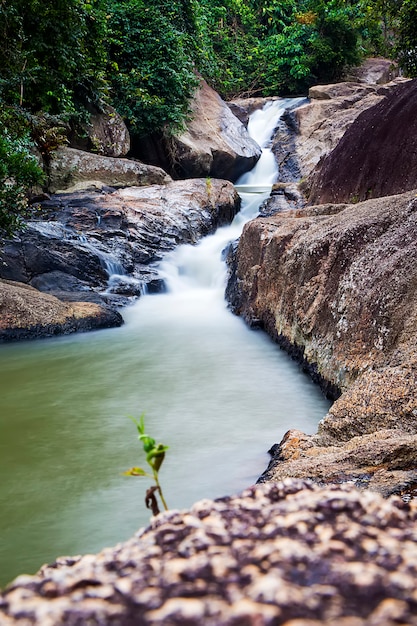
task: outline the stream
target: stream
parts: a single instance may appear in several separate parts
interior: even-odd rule
[[[0,349],[0,588],[20,573],[34,573],[44,562],[51,562],[58,556],[93,552],[127,539],[141,526],[148,524],[150,513],[142,502],[149,480],[123,476],[124,469],[144,463],[135,428],[128,416],[145,416],[148,433],[170,446],[160,477],[170,508],[186,508],[199,499],[231,495],[254,483],[269,463],[267,451],[290,427],[313,433],[330,405],[310,379],[263,332],[251,330],[228,310],[224,297],[226,270],[221,254],[228,243],[238,237],[245,222],[254,216],[278,174],[268,143],[279,116],[292,101],[281,100],[251,115],[249,131],[264,149],[260,163],[236,183],[242,198],[242,209],[231,226],[224,227],[195,246],[181,245],[160,264],[168,288],[165,294],[142,296],[135,304],[123,310],[124,327],[45,340],[4,345]]]

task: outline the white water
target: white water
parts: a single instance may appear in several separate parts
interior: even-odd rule
[[[42,563],[53,560],[57,555],[93,552],[127,538],[150,518],[142,502],[147,480],[122,477],[123,469],[144,463],[135,430],[127,416],[145,412],[149,433],[170,446],[161,475],[168,503],[173,508],[189,507],[197,499],[232,494],[255,482],[270,460],[267,451],[290,427],[312,433],[330,405],[313,383],[263,332],[252,331],[228,310],[223,296],[226,274],[225,265],[221,258],[224,246],[239,235],[244,222],[256,214],[260,201],[268,195],[272,174],[261,169],[249,187],[243,187],[243,208],[231,226],[222,228],[196,246],[182,246],[164,259],[163,267],[170,292],[142,297],[123,312],[126,323],[122,328],[0,347],[0,585],[19,573],[35,571]],[[268,142],[277,119],[271,119],[260,142]],[[267,123],[257,113],[255,127],[263,131]]]
[[[253,170],[242,175],[235,184],[242,198],[242,208],[231,225],[218,229],[216,233],[203,239],[198,245],[185,245],[177,247],[173,252],[166,256],[160,267],[164,275],[169,291],[173,294],[182,294],[182,299],[187,291],[188,307],[191,300],[197,301],[209,295],[203,291],[210,290],[212,299],[216,296],[218,306],[225,307],[223,295],[226,277],[226,267],[222,259],[222,252],[228,243],[239,237],[245,223],[257,215],[260,203],[269,196],[272,185],[277,180],[278,172],[277,163],[270,147],[272,136],[280,117],[289,105],[293,107],[295,102],[305,102],[303,98],[295,99],[272,100],[262,109],[256,111],[249,117],[248,132],[262,148],[262,155]],[[181,298],[174,299],[179,304]]]

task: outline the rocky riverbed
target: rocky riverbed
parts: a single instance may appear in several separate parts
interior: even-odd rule
[[[238,496],[197,503],[190,511],[164,513],[129,541],[95,555],[63,557],[33,576],[21,576],[0,597],[0,624],[22,626],[172,624],[317,626],[321,624],[346,626],[417,625],[416,568],[416,505],[413,499],[417,486],[416,318],[416,190],[394,196],[400,189],[383,187],[387,196],[353,204],[335,202],[307,207],[294,180],[304,176],[303,190],[314,188],[323,162],[362,113],[370,120],[388,100],[387,93],[400,98],[401,80],[381,86],[370,65],[371,83],[360,74],[341,86],[316,87],[311,93],[312,102],[288,117],[277,131],[275,149],[284,181],[261,211],[264,216],[248,224],[230,260],[228,295],[234,310],[254,326],[264,328],[310,372],[335,402],[314,436],[292,430],[271,449],[272,461],[263,478],[269,484],[252,487]],[[104,242],[117,238],[117,261],[141,281],[147,271],[150,284],[159,277],[149,274],[159,253],[153,246],[155,232],[165,234],[162,206],[168,206],[168,239],[173,245],[194,235],[187,217],[193,210],[192,198],[186,199],[184,212],[160,200],[171,183],[164,172],[153,170],[161,187],[145,187],[143,191],[114,191],[99,183],[98,192],[54,198],[44,205],[64,247],[47,256],[52,235],[36,225],[4,248],[3,272],[19,271],[22,283],[39,285],[50,294],[60,295],[63,315],[80,316],[79,305],[69,303],[77,292],[92,305],[107,309],[132,293],[102,293],[109,274],[98,255],[88,280],[77,273],[82,264],[72,250],[85,244],[76,233],[107,255],[116,253],[112,245],[103,251]],[[229,219],[238,206],[230,183],[201,180],[197,184],[199,227],[202,234],[214,227],[215,220]],[[41,257],[55,257],[54,267],[31,266],[28,260],[38,247],[30,237],[47,236]],[[212,172],[214,153],[204,147],[202,160]],[[184,151],[183,168],[198,142],[186,139],[193,147]],[[381,64],[389,82],[393,77],[388,62]],[[16,286],[3,280],[0,287],[8,292]],[[370,131],[360,144],[366,152]],[[35,291],[25,286],[31,299]],[[71,237],[62,237],[63,228]]]

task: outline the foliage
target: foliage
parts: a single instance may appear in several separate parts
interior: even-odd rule
[[[196,4],[197,30],[194,36],[194,58],[199,70],[214,88],[227,98],[250,89],[252,78],[256,70],[256,57],[255,52],[261,30],[255,11],[247,0],[201,0]]]
[[[108,76],[111,87],[114,106],[126,119],[133,133],[140,136],[150,132],[168,128],[177,129],[181,126],[188,111],[190,99],[198,83],[192,62],[187,52],[189,38],[185,29],[194,29],[194,24],[188,10],[179,10],[187,2],[179,3],[162,0],[153,0],[151,9],[147,0],[125,0],[110,2],[108,30]]]
[[[0,0],[0,106],[3,111],[19,110],[25,131],[17,129],[16,121],[2,115],[2,229],[6,227],[5,215],[10,216],[9,227],[18,222],[17,211],[25,207],[24,192],[40,175],[30,154],[30,137],[36,141],[46,159],[54,148],[65,140],[65,129],[87,119],[92,112],[100,111],[104,103],[112,104],[126,120],[133,135],[139,137],[155,132],[169,134],[182,128],[189,112],[189,104],[201,74],[225,99],[240,95],[279,95],[305,92],[311,84],[338,80],[347,66],[359,63],[362,54],[388,54],[398,58],[405,73],[417,77],[417,0],[227,0]],[[23,166],[21,176],[16,169],[16,154]]]
[[[105,36],[106,21],[103,0],[12,0],[0,0],[0,19],[3,49],[0,58],[0,100],[7,104],[24,106],[33,111],[42,110],[46,112],[77,116],[81,107],[85,109],[92,103],[97,103],[104,84],[103,74],[105,57],[103,43]]]
[[[291,5],[287,2],[287,11],[279,13],[277,19],[270,17],[267,26],[268,34],[261,43],[259,53],[261,71],[260,80],[265,94],[290,93],[304,93],[313,83],[334,81],[340,77],[345,67],[356,64],[361,60],[357,45],[358,35],[354,9],[340,0],[331,0],[327,2],[314,0],[301,3],[292,3],[292,12],[290,13]]]
[[[27,197],[28,190],[33,186],[43,181],[43,170],[39,167],[36,157],[30,152],[33,145],[30,139],[28,130],[22,119],[11,111],[5,110],[0,117],[0,234],[9,236],[22,225],[22,219],[30,214]],[[10,129],[14,130],[13,135]]]
[[[124,475],[147,477],[152,478],[156,485],[147,490],[145,498],[145,503],[148,508],[152,509],[153,516],[160,512],[155,493],[158,492],[164,509],[168,509],[159,480],[159,471],[164,460],[166,451],[168,450],[168,446],[161,444],[156,444],[156,440],[145,433],[144,413],[138,421],[131,417],[135,425],[139,434],[138,439],[142,442],[144,451],[146,455],[146,460],[152,471],[152,475],[140,467],[133,467],[126,471]]]
[[[410,0],[406,0],[402,4],[398,17],[399,18],[398,37],[396,47],[396,52],[400,65],[406,74],[411,77],[417,77],[417,2]]]

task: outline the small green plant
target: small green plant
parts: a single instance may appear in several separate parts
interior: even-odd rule
[[[152,510],[152,515],[157,515],[160,511],[157,499],[155,494],[158,493],[165,511],[168,509],[159,480],[159,471],[163,463],[168,446],[161,443],[156,444],[156,441],[145,432],[144,414],[142,414],[138,421],[130,417],[136,426],[137,430],[139,434],[138,439],[142,442],[144,451],[146,455],[146,461],[152,470],[152,474],[139,467],[133,467],[126,471],[123,475],[132,476],[136,476],[149,477],[155,481],[155,485],[146,490],[145,503],[147,508]]]

